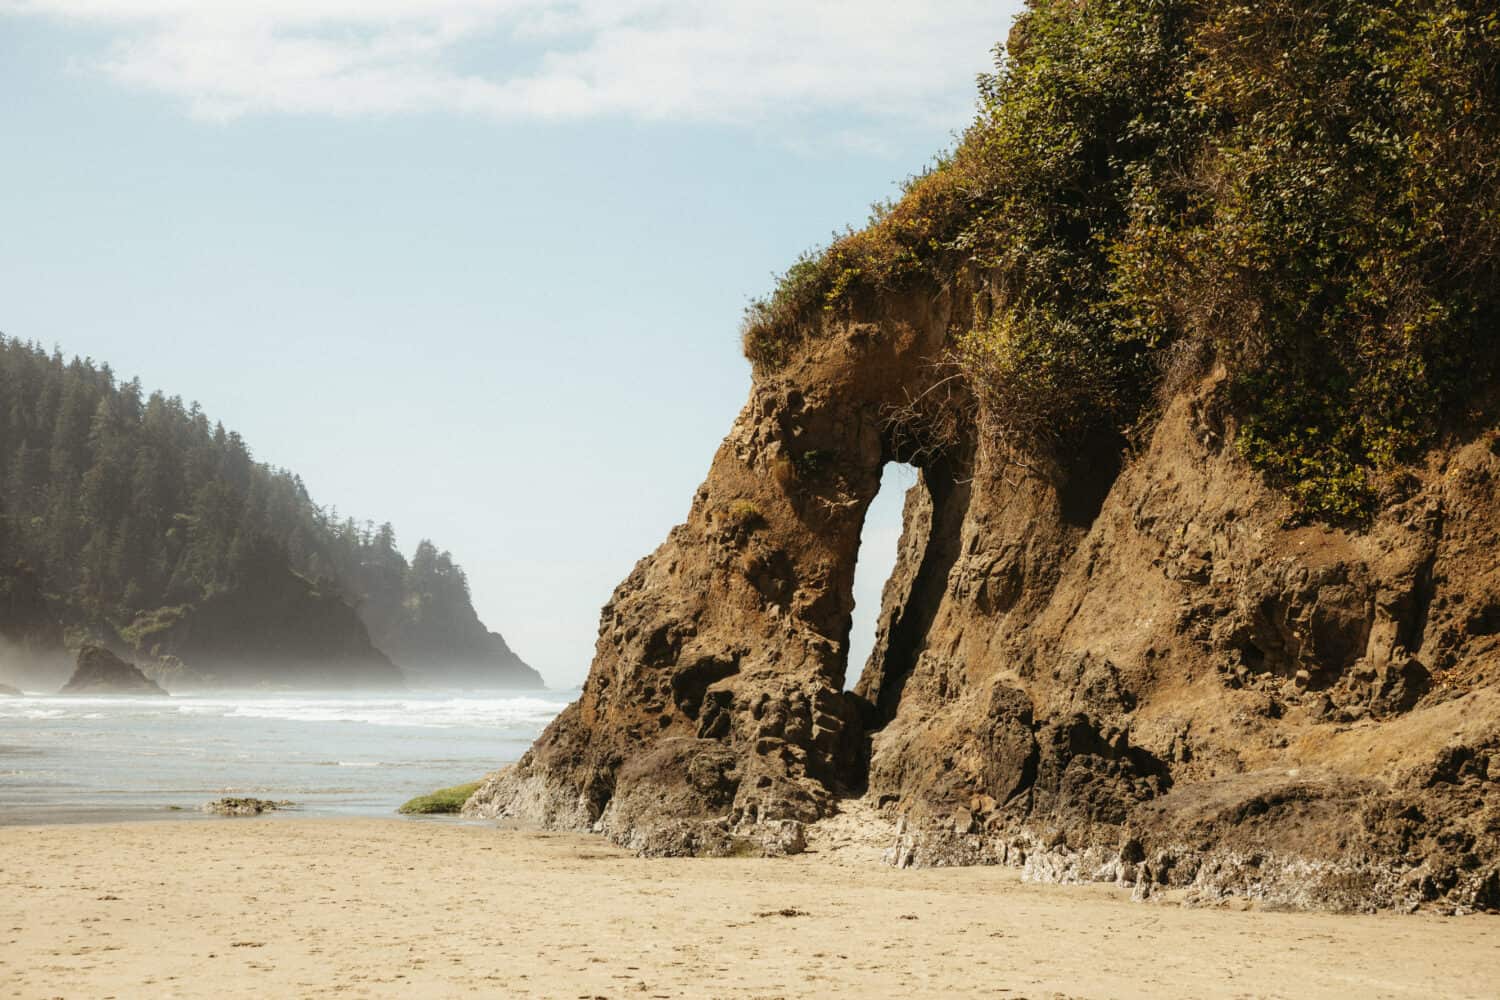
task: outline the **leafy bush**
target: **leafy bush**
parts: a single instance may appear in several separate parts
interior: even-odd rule
[[[827,249],[818,254],[804,254],[779,280],[771,296],[753,301],[747,309],[742,327],[742,341],[745,354],[758,371],[773,370],[785,364],[794,345],[818,334],[825,314],[845,303],[860,288],[896,289],[915,274],[936,273],[947,256],[947,245],[958,235],[956,227],[967,215],[961,208],[968,200],[962,172],[950,162],[940,162],[931,170],[909,180],[899,202],[876,206],[865,229],[839,234]]]
[[[1375,478],[1416,457],[1487,388],[1494,374],[1500,225],[1500,11],[1483,0],[1348,1],[1336,4],[1210,0],[1033,0],[999,55],[998,73],[982,81],[979,113],[956,150],[860,232],[842,235],[821,255],[802,259],[777,290],[746,317],[746,348],[757,369],[773,368],[857,292],[895,288],[921,274],[946,282],[968,263],[988,269],[989,297],[974,328],[956,338],[953,359],[976,393],[986,428],[1056,448],[1095,434],[1118,434],[1143,417],[1171,357],[1215,356],[1231,371],[1227,391],[1240,420],[1239,448],[1310,517],[1359,520],[1373,511]]]
[[[1187,195],[1189,205],[1143,264],[1181,273],[1180,300],[1206,295],[1229,274],[1236,309],[1254,324],[1177,332],[1210,337],[1236,376],[1231,392],[1244,419],[1240,447],[1310,514],[1358,518],[1375,503],[1371,477],[1415,457],[1440,431],[1444,418],[1493,374],[1500,211],[1500,173],[1494,155],[1500,133],[1497,81],[1500,15],[1492,3],[1428,0],[1398,5],[1361,0],[1310,10],[1303,3],[1276,2],[1217,5],[1193,36],[1198,57],[1188,72],[1189,85],[1217,127],[1206,144]]]

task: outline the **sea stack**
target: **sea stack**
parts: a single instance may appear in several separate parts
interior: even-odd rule
[[[105,647],[89,644],[79,650],[76,669],[59,693],[68,695],[89,694],[137,694],[167,696],[167,692],[144,675],[139,669],[121,659]]]

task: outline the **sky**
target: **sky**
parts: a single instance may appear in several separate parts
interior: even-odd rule
[[[600,610],[617,583],[679,523],[750,386],[738,343],[740,314],[800,252],[819,246],[950,146],[973,112],[975,75],[987,71],[1019,3],[970,0],[765,0],[732,4],[678,0],[0,0],[0,332],[110,364],[119,375],[194,401],[248,440],[256,459],[300,473],[317,501],[361,520],[391,521],[406,552],[427,536],[465,567],[478,613],[556,688],[580,684],[591,661]],[[859,568],[852,675],[862,663],[899,531],[901,493],[915,474],[893,467],[867,521]]]

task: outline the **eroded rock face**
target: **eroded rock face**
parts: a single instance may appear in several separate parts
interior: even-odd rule
[[[1211,378],[1169,405],[1150,443],[1120,472],[1087,530],[1071,532],[1048,517],[1043,486],[1017,487],[1026,474],[1013,463],[978,464],[958,545],[964,554],[941,584],[940,606],[917,648],[902,654],[911,667],[893,718],[872,733],[869,794],[907,822],[888,859],[899,864],[1012,863],[1038,879],[1119,881],[1144,898],[1169,887],[1206,900],[1233,893],[1294,907],[1403,908],[1438,901],[1453,908],[1500,905],[1500,785],[1483,776],[1500,739],[1500,697],[1484,610],[1497,581],[1500,511],[1491,484],[1500,462],[1486,439],[1440,454],[1367,532],[1289,526],[1281,501],[1239,460]],[[1054,570],[1018,555],[1049,544]],[[890,656],[878,648],[867,673],[889,668]],[[887,592],[887,616],[902,610]],[[909,515],[908,532],[928,529]]]
[[[1290,526],[1285,505],[1240,459],[1215,374],[1168,402],[1152,436],[1123,464],[1119,442],[1090,442],[1066,463],[974,439],[906,452],[899,414],[937,378],[932,362],[979,294],[933,291],[867,305],[872,322],[847,322],[805,346],[805,355],[777,375],[759,378],[682,526],[622,584],[603,613],[595,663],[581,699],[562,714],[518,765],[492,778],[465,807],[470,814],[516,816],[553,826],[598,830],[649,855],[795,849],[802,825],[825,819],[853,796],[900,825],[887,859],[898,864],[1011,863],[1040,880],[1115,880],[1147,898],[1168,887],[1206,898],[1235,893],[1300,907],[1500,906],[1500,498],[1500,456],[1489,435],[1434,455],[1367,531]],[[923,472],[908,497],[898,564],[885,590],[876,647],[852,693],[843,692],[854,566],[863,515],[888,460],[913,460]]]
[[[692,504],[689,518],[621,584],[603,611],[595,661],[580,700],[561,715],[517,766],[488,783],[468,804],[470,814],[518,816],[552,825],[598,829],[649,854],[718,853],[783,839],[784,823],[809,823],[828,813],[838,797],[859,792],[865,751],[863,700],[843,690],[852,605],[852,581],[863,517],[892,453],[887,409],[944,341],[952,312],[946,296],[934,296],[874,324],[852,326],[775,378],[759,379]]]

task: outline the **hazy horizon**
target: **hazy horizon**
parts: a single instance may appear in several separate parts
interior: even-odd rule
[[[588,671],[600,608],[616,584],[680,522],[749,386],[736,335],[741,308],[783,269],[920,169],[968,123],[976,74],[987,70],[1018,4],[954,3],[938,15],[897,5],[759,5],[485,3],[273,4],[231,14],[173,0],[0,2],[4,127],[23,154],[3,164],[9,236],[0,253],[7,305],[0,332],[110,364],[118,376],[194,401],[249,441],[256,459],[297,472],[319,503],[364,520],[392,522],[404,551],[429,536],[465,567],[479,615],[555,688],[573,687]],[[867,524],[851,672],[860,668],[910,473],[890,476]]]

